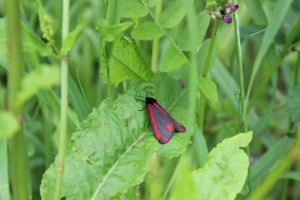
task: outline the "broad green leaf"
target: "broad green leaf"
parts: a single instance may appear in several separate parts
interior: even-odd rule
[[[63,55],[67,54],[74,45],[76,39],[79,34],[83,29],[83,25],[78,25],[73,31],[69,33],[63,42],[63,45],[61,49],[61,54]]]
[[[188,60],[186,56],[181,52],[181,53],[176,49],[173,47],[172,47],[168,49],[167,50],[164,55],[162,61],[160,65],[161,70],[165,72],[168,72],[173,70],[183,65],[188,62]]]
[[[146,82],[150,82],[153,73],[150,68],[146,65],[144,60],[141,55],[135,43],[129,41],[122,38],[115,41],[113,50],[109,60],[110,74],[110,79],[112,84],[118,85],[120,82],[130,80],[142,80]],[[106,70],[104,67],[102,75],[106,75]]]
[[[173,200],[180,200],[187,199],[187,198],[192,200],[197,199],[197,190],[196,186],[195,181],[194,181],[190,171],[189,160],[187,156],[182,156],[178,165],[178,171],[175,172],[179,175],[178,176],[174,184],[174,185],[171,197],[170,199]]]
[[[163,1],[161,0],[144,0],[145,4],[149,7],[154,7],[159,1]]]
[[[135,1],[126,1],[128,2],[124,3],[122,11],[122,17],[143,17],[147,15],[148,14],[148,10],[146,9],[144,5],[139,2]]]
[[[198,85],[199,89],[203,92],[207,99],[214,103],[218,101],[218,95],[216,83],[211,80],[207,78],[201,77],[199,77],[199,80]]]
[[[180,22],[184,17],[186,13],[185,7],[182,1],[174,1],[169,3],[168,3],[166,7],[163,11],[161,15],[160,21],[160,25],[161,25],[165,28],[172,28],[179,24]]]
[[[133,25],[133,22],[126,22],[113,25],[110,26],[107,22],[106,20],[101,20],[98,24],[96,28],[96,29],[100,34],[101,35],[103,40],[106,41],[111,42],[115,40],[116,40],[116,38],[120,37],[124,31],[125,31]]]
[[[208,153],[207,161],[203,168],[201,168],[193,172],[192,175],[196,183],[198,190],[198,199],[204,200],[213,199],[224,199],[228,200],[235,199],[236,195],[241,191],[245,182],[247,176],[249,164],[249,159],[246,153],[241,148],[245,147],[249,144],[252,139],[252,132],[248,132],[246,133],[241,133],[233,137],[225,139],[212,150]]]
[[[1,111],[0,114],[0,139],[6,138],[10,138],[11,137],[19,130],[20,130],[20,125],[19,125],[17,117],[12,113],[7,111]]]
[[[164,33],[157,24],[156,24],[152,22],[145,22],[140,25],[134,30],[133,30],[131,34],[132,38],[136,39],[137,40],[152,40],[161,38],[164,34]]]
[[[136,90],[130,90],[125,94],[119,95],[116,100],[107,99],[88,116],[86,120],[82,122],[78,131],[72,134],[72,152],[66,156],[61,197],[74,200],[89,199],[106,200],[117,196],[143,181],[144,177],[150,166],[149,163],[153,157],[159,144],[149,132],[148,121],[148,117],[145,111],[138,111],[145,104],[135,99]],[[42,199],[47,200],[52,200],[54,196],[57,166],[56,161],[45,173],[42,181],[41,190]],[[144,87],[141,89],[136,88],[140,92],[148,89]]]
[[[191,142],[191,136],[193,135],[195,127],[187,127],[189,119],[187,115],[187,109],[188,105],[187,92],[181,88],[178,81],[170,77],[166,73],[161,73],[156,75],[153,79],[156,86],[156,98],[160,105],[164,107],[176,120],[186,127],[186,132],[182,133],[175,133],[170,141],[166,144],[160,145],[157,153],[159,156],[166,157],[170,158],[179,156],[185,152],[187,147]]]
[[[42,89],[47,89],[51,87],[60,83],[60,70],[58,67],[50,66],[44,66],[39,70],[33,71],[23,77],[21,81],[21,87],[19,93],[18,91],[17,105],[20,106],[24,104],[28,99]]]
[[[288,110],[290,113],[292,117],[292,121],[296,123],[299,127],[300,123],[300,85],[296,85],[289,90],[288,95],[288,102],[287,104]]]
[[[196,29],[197,31],[196,36],[197,34],[196,40],[190,41],[191,39],[189,36],[189,30],[187,25],[182,29],[182,33],[180,34],[178,39],[177,41],[178,45],[182,50],[187,51],[196,50],[200,45],[207,31],[209,25],[210,19],[210,15],[206,12],[208,11],[204,10],[197,15],[197,25]]]

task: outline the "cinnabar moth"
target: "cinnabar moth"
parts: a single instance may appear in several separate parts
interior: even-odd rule
[[[146,97],[146,103],[149,116],[155,138],[157,139],[159,143],[164,144],[168,142],[171,138],[174,132],[184,132],[186,131],[185,127],[178,122],[162,107],[157,103],[156,99],[150,97]]]

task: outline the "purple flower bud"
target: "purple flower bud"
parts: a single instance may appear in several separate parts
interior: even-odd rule
[[[226,13],[229,14],[237,10],[239,6],[237,4],[231,7],[226,8]]]
[[[227,23],[230,24],[232,22],[232,18],[229,16],[225,15],[221,18]]]

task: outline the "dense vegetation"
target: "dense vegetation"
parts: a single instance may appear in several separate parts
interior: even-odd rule
[[[55,1],[44,0],[28,1],[7,0],[0,3],[0,156],[0,199],[95,199],[293,199],[300,199],[300,140],[299,136],[300,108],[300,87],[299,82],[300,70],[300,0],[294,0],[246,0],[242,1],[210,0],[205,1],[179,0],[99,0]],[[167,144],[161,144],[154,138],[144,100],[146,96],[155,98],[172,116],[186,127],[186,133],[176,133]]]

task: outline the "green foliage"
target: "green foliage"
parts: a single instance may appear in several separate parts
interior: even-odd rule
[[[115,25],[109,25],[106,20],[101,20],[98,24],[96,28],[96,30],[100,33],[100,37],[101,35],[103,41],[106,41],[111,42],[115,40],[119,37],[122,36],[120,35],[134,24],[131,22],[120,23]]]
[[[172,28],[179,24],[181,20],[182,20],[186,13],[185,7],[182,1],[174,1],[169,3],[168,4],[161,14],[160,23],[164,28]]]
[[[47,14],[41,2],[41,0],[38,0],[39,14],[39,18],[41,30],[43,34],[43,38],[47,39],[47,42],[48,40],[50,44],[52,44],[54,43],[54,39],[53,37],[55,33],[54,23],[52,18],[48,15]]]
[[[129,1],[124,4],[122,12],[122,17],[143,17],[147,15],[148,13],[148,11],[142,3],[135,1]]]
[[[17,184],[8,172],[15,165],[12,158],[20,159],[29,158],[29,168],[20,171],[23,176],[30,170],[31,183],[18,186],[32,190],[30,199],[54,199],[58,161],[57,153],[59,148],[61,105],[60,71],[57,67],[63,59],[68,63],[68,96],[67,145],[61,198],[75,199],[248,199],[264,190],[263,199],[300,199],[299,164],[295,153],[299,150],[295,144],[299,134],[299,79],[300,73],[299,44],[300,24],[299,15],[300,9],[297,0],[237,1],[239,9],[230,15],[233,19],[232,24],[226,24],[220,19],[216,28],[207,8],[212,9],[223,7],[227,0],[197,1],[167,0],[146,0],[72,1],[68,11],[55,1],[24,1],[20,5],[21,21],[21,33],[16,29],[13,40],[22,37],[21,46],[14,46],[14,41],[8,41],[7,29],[12,27],[7,18],[7,5],[15,1],[6,1],[5,12],[0,8],[0,99],[0,200],[15,197],[15,193],[10,187]],[[144,101],[145,96],[154,97],[172,116],[186,127],[186,133],[175,133],[167,144],[161,145],[154,138]],[[13,114],[9,107],[8,97],[13,90],[7,85],[15,83],[9,71],[11,63],[19,60],[8,54],[10,49],[21,50],[24,58],[21,83],[15,99],[22,108],[20,115]],[[19,130],[24,133],[27,151],[17,155],[12,152],[11,140]],[[66,39],[62,39],[63,17],[68,13],[70,31]],[[243,84],[247,95],[246,107],[243,108],[242,88]],[[291,156],[290,164],[282,161],[286,156]],[[278,172],[278,166],[286,165],[285,169]],[[204,69],[208,69],[207,77],[202,77]],[[216,29],[216,39],[211,36]],[[237,131],[246,133],[236,135]]]
[[[200,77],[199,80],[199,84],[198,86],[200,90],[201,90],[208,100],[209,100],[214,103],[216,103],[218,100],[218,93],[216,84],[211,80],[206,78]]]
[[[183,65],[188,62],[187,57],[181,52],[172,47],[168,49],[167,49],[161,62],[161,63],[160,67],[162,71],[167,72],[171,71]]]
[[[151,78],[154,75],[146,64],[144,59],[141,54],[134,42],[129,41],[123,38],[119,38],[114,44],[111,56],[109,57],[110,75],[111,83],[117,85],[122,81],[133,80],[142,80],[146,82],[150,82]],[[105,80],[107,79],[106,74],[106,69],[101,67],[101,74]]]
[[[134,30],[133,30],[131,34],[132,38],[139,40],[152,40],[161,38],[164,34],[164,33],[160,28],[159,26],[152,22],[145,22],[140,25]]]
[[[76,39],[79,33],[82,31],[83,27],[82,25],[78,25],[73,31],[69,33],[64,41],[63,45],[61,49],[61,54],[64,55],[70,51],[70,50],[74,45]]]
[[[197,199],[197,188],[192,176],[190,172],[190,167],[189,165],[187,156],[183,156],[181,159],[181,161],[178,165],[178,176],[174,184],[171,200],[179,200],[186,199],[188,193],[188,198],[191,199]]]
[[[54,85],[58,85],[59,82],[60,72],[59,68],[54,66],[50,67],[51,66],[43,66],[40,71],[35,71],[25,75],[21,81],[21,88],[18,94],[18,99],[17,103],[20,108],[27,100],[40,90],[49,88]]]
[[[291,113],[292,118],[293,122],[295,122],[299,127],[300,119],[300,85],[297,85],[290,89],[288,96],[288,104],[287,104],[289,112]]]
[[[73,199],[108,199],[126,191],[133,186],[141,182],[146,173],[149,169],[149,162],[153,157],[159,145],[149,132],[146,111],[141,112],[138,108],[144,106],[135,97],[135,91],[131,89],[128,93],[121,95],[114,101],[107,99],[84,120],[77,131],[72,135],[72,150],[65,160],[65,167],[63,183],[63,192],[62,196]],[[55,162],[47,171],[44,176],[41,191],[43,199],[52,199],[53,192],[55,185],[57,164]],[[175,148],[176,143],[171,141],[165,148]],[[86,182],[87,178],[89,180],[83,188],[81,183]],[[188,134],[181,136],[185,138],[189,139]],[[178,139],[179,135],[173,136]],[[141,88],[146,89],[147,87]]]
[[[249,144],[252,139],[252,131],[247,133],[241,133],[231,138],[226,139],[216,147],[208,154],[207,161],[203,168],[201,168],[193,172],[193,177],[196,182],[196,185],[198,189],[198,199],[235,199],[236,195],[242,190],[244,184],[247,177],[248,170],[249,164],[249,159],[247,155],[240,147],[245,147]]]
[[[199,46],[203,40],[208,28],[210,20],[210,16],[206,13],[208,12],[204,10],[197,15],[196,22],[197,23],[196,32],[197,38],[195,39],[191,39],[189,36],[189,30],[187,25],[180,30],[181,32],[177,40],[178,44],[182,50],[187,51],[196,50]]]
[[[143,3],[144,1],[146,5],[150,7],[155,7],[153,6],[157,5],[160,0],[143,0]]]
[[[16,132],[20,130],[20,126],[16,117],[13,113],[9,112],[2,111],[1,113],[0,111],[0,139],[2,139],[11,138]]]

